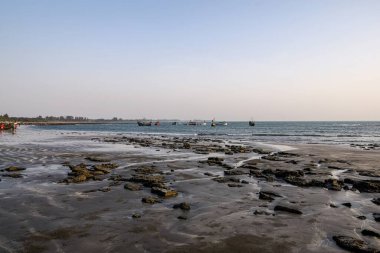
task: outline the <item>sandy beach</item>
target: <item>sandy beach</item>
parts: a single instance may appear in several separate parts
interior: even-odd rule
[[[217,138],[81,133],[67,132],[53,135],[43,140],[28,140],[28,144],[5,142],[0,146],[0,203],[1,217],[0,252],[350,252],[378,252],[380,247],[379,234],[379,196],[380,186],[378,165],[380,161],[380,150],[376,148],[369,150],[340,145],[312,145],[245,143]]]

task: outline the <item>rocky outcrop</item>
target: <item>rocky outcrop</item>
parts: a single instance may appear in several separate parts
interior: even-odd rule
[[[378,232],[367,229],[362,230],[361,232],[364,236],[368,236],[373,237],[380,238],[380,234]]]
[[[148,197],[146,197],[142,198],[142,202],[145,203],[151,204],[160,203],[162,202],[162,200],[156,197],[150,196]]]
[[[358,181],[354,182],[353,187],[357,189],[361,192],[374,193],[380,193],[380,181],[374,180],[365,180],[361,181]]]
[[[5,171],[10,172],[17,172],[21,171],[26,170],[26,168],[14,166],[10,166],[9,168],[8,166],[5,170]]]
[[[335,241],[338,246],[346,250],[357,253],[377,253],[378,251],[369,247],[369,246],[366,242],[362,241],[362,240],[347,236],[333,236],[333,240]]]

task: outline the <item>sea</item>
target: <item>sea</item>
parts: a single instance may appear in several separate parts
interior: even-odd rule
[[[299,122],[282,122],[278,121],[266,122],[256,122],[255,127],[249,126],[248,122],[227,122],[228,126],[221,126],[211,127],[210,122],[206,125],[190,126],[185,124],[185,122],[180,122],[176,125],[172,125],[172,122],[163,122],[158,126],[139,126],[134,123],[94,124],[60,125],[38,126],[31,126],[27,129],[31,131],[64,132],[111,133],[117,133],[137,135],[158,135],[181,136],[200,136],[224,139],[231,139],[261,142],[284,143],[296,143],[329,144],[355,144],[362,145],[375,144],[380,145],[380,121],[355,121],[345,122],[339,121],[335,122],[331,121]]]

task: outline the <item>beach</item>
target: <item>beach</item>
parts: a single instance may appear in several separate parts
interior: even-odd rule
[[[226,138],[222,135],[182,135],[51,130],[45,131],[21,127],[15,135],[4,133],[0,136],[0,209],[1,215],[0,252],[378,252],[380,248],[379,233],[380,147],[374,144],[362,144],[358,145],[292,142],[276,143],[249,140],[242,138]]]

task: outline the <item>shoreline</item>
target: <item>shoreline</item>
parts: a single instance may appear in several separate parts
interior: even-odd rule
[[[378,233],[378,223],[373,215],[379,207],[371,201],[378,195],[375,188],[365,188],[361,182],[380,179],[378,169],[380,150],[363,150],[347,146],[316,144],[285,144],[286,152],[264,143],[247,143],[201,136],[160,136],[117,134],[69,134],[61,135],[57,133],[54,138],[48,136],[47,141],[35,141],[27,146],[3,144],[0,148],[1,170],[12,165],[27,168],[16,172],[0,171],[1,223],[9,233],[0,235],[0,250],[6,251],[43,252],[68,251],[118,252],[122,250],[137,252],[228,252],[235,250],[247,252],[347,252],[338,244],[336,236],[343,236],[362,241],[367,248],[379,249],[378,239],[360,234],[365,229]],[[188,203],[190,210],[184,204],[179,208],[172,208],[177,204]],[[9,174],[20,174],[20,177],[8,177]],[[79,175],[87,175],[79,181]]]

